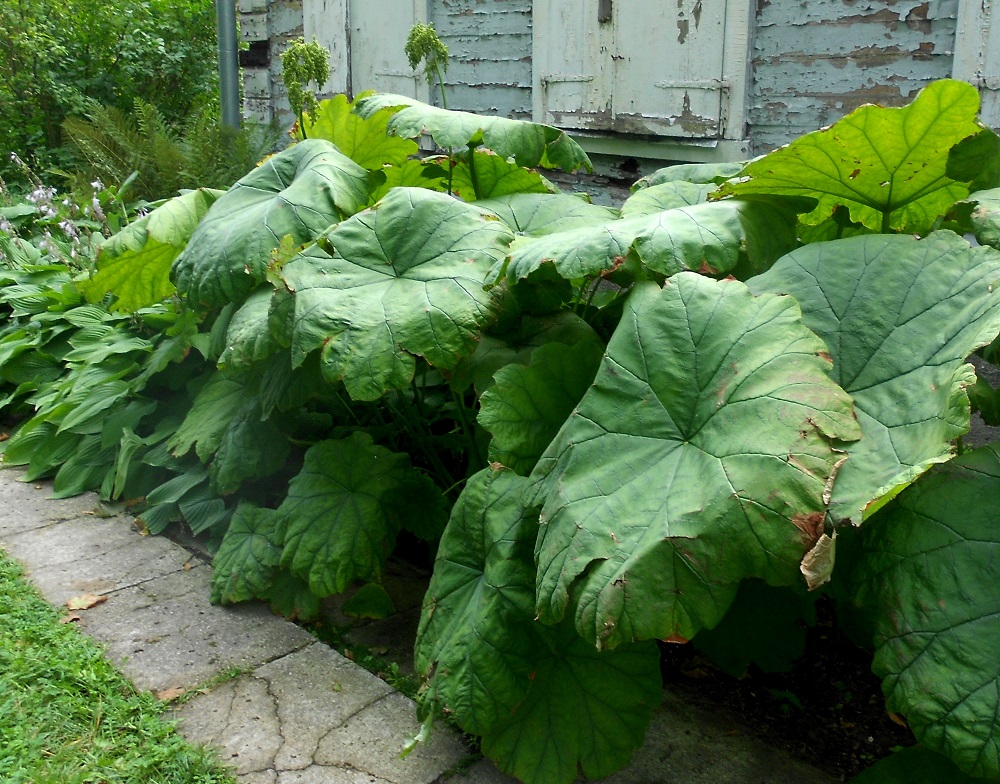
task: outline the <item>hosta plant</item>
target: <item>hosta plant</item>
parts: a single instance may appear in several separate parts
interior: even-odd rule
[[[202,520],[218,547],[212,599],[224,603],[261,597],[291,615],[313,616],[320,598],[364,583],[374,595],[396,543],[422,541],[437,555],[416,641],[420,715],[428,723],[441,714],[482,739],[482,750],[503,770],[533,784],[603,776],[626,764],[660,696],[658,641],[699,644],[709,654],[740,644],[746,657],[727,657],[730,670],[785,661],[767,643],[810,606],[805,591],[830,591],[866,628],[890,709],[906,717],[923,748],[865,776],[943,770],[1000,781],[997,596],[991,495],[1000,472],[996,446],[962,454],[975,375],[966,359],[1000,334],[1000,140],[978,123],[976,89],[942,80],[899,110],[870,106],[749,164],[668,167],[641,181],[620,208],[599,207],[555,188],[537,169],[590,167],[584,151],[558,128],[444,110],[391,94],[326,100],[302,116],[299,140],[221,194],[202,190],[178,197],[104,244],[92,277],[77,280],[63,320],[95,335],[118,329],[118,313],[168,307],[190,350],[149,365],[159,346],[134,343],[95,369],[78,364],[97,348],[73,335],[47,361],[59,376],[44,400],[6,384],[5,393],[38,409],[11,444],[46,438],[49,472],[90,437],[98,407],[80,409],[85,373],[97,373],[105,397],[145,409],[150,381],[180,367],[169,421],[150,433],[140,419],[119,442],[103,431],[93,450],[117,443],[114,475],[137,462],[160,473],[143,489],[151,529],[176,518]],[[761,628],[733,615],[786,594],[792,598]],[[432,137],[442,152],[419,158],[413,138]],[[975,400],[987,413],[993,392],[978,387]]]

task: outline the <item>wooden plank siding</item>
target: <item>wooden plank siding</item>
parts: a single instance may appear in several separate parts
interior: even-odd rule
[[[957,0],[814,0],[790,2],[779,0],[758,0],[756,31],[752,54],[753,77],[748,112],[750,135],[757,153],[779,146],[801,134],[827,126],[860,105],[870,103],[892,106],[906,104],[927,82],[951,76],[958,6]]]
[[[449,105],[463,110],[518,119],[530,119],[532,108],[532,0],[435,0],[431,4],[430,21],[449,50],[449,65],[446,77]]]
[[[267,0],[239,0],[244,41],[269,42],[270,66],[244,69],[247,115],[289,121],[278,59],[290,38],[304,32],[332,50],[331,77],[324,93],[375,88],[414,95],[440,103],[439,94],[408,68],[401,46],[411,23],[431,21],[450,51],[446,83],[449,107],[485,114],[551,122],[583,133],[598,153],[670,157],[685,160],[764,152],[833,122],[863,103],[902,106],[932,80],[954,76],[974,83],[984,96],[984,121],[1000,125],[1000,0],[617,0]],[[644,152],[627,153],[629,143]]]

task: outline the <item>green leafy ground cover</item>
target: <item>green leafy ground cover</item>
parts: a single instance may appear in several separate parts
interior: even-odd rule
[[[188,745],[162,717],[164,706],[150,694],[139,692],[105,660],[102,650],[69,624],[60,623],[62,614],[48,605],[24,579],[19,567],[0,552],[0,716],[0,779],[11,784],[73,784],[99,781],[108,784],[133,784],[140,781],[155,784],[230,784],[235,780],[205,751]]]
[[[66,247],[51,218],[28,205],[8,205],[0,277],[0,408],[22,421],[3,447],[5,461],[27,466],[29,478],[52,476],[58,496],[92,488],[133,505],[151,533],[179,523],[206,537],[216,554],[213,602],[262,599],[292,618],[315,618],[321,598],[361,585],[352,610],[368,617],[389,611],[379,583],[393,551],[435,563],[415,648],[421,718],[444,715],[482,739],[482,749],[500,768],[534,784],[603,776],[625,764],[643,736],[660,693],[659,641],[693,644],[731,669],[788,667],[819,594],[834,600],[845,629],[870,650],[891,710],[906,718],[933,764],[1000,781],[1000,679],[993,501],[1000,475],[999,445],[966,451],[971,400],[988,419],[1000,406],[965,359],[976,350],[992,361],[1000,328],[999,137],[977,122],[978,93],[966,83],[942,80],[901,109],[863,107],[836,124],[749,163],[668,167],[641,181],[620,209],[598,207],[556,189],[540,171],[590,166],[578,144],[555,128],[440,109],[389,94],[326,100],[302,118],[299,143],[268,159],[225,192],[186,192],[108,237]],[[745,586],[764,584],[765,624],[753,622]],[[420,158],[414,137],[433,138],[443,152]]]

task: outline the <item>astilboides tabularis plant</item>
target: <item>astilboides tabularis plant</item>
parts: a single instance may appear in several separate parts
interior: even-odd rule
[[[171,200],[105,243],[94,272],[77,288],[112,312],[172,308],[171,355],[151,347],[108,382],[132,405],[150,405],[149,381],[171,361],[188,369],[167,418],[154,428],[136,414],[120,443],[102,432],[90,470],[109,495],[146,496],[146,524],[184,518],[215,537],[213,600],[226,603],[257,597],[307,618],[320,598],[365,582],[376,595],[387,557],[403,532],[437,552],[415,646],[421,718],[443,715],[482,740],[482,751],[503,770],[533,784],[606,776],[629,761],[660,699],[659,640],[719,646],[749,590],[771,601],[829,592],[871,648],[890,710],[906,718],[923,748],[889,760],[876,776],[916,770],[1000,780],[1000,525],[993,509],[1000,490],[1000,443],[967,452],[960,441],[970,426],[970,388],[984,416],[1000,408],[966,359],[1000,334],[1000,138],[977,122],[978,91],[963,82],[940,81],[902,108],[862,107],[832,126],[748,163],[672,166],[642,179],[619,209],[595,206],[552,185],[539,170],[589,168],[587,156],[566,134],[548,126],[439,109],[398,95],[336,96],[302,116],[299,142],[264,162],[226,192],[196,191]],[[6,457],[28,454],[24,441],[44,436],[52,445],[36,476],[77,455],[54,448],[60,433],[84,431],[89,415],[44,399],[32,426],[11,438]],[[414,138],[430,137],[445,154],[420,157]],[[137,476],[153,476],[160,485],[136,489]]]

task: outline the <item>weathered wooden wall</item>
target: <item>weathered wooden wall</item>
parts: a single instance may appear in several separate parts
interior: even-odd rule
[[[749,133],[758,152],[786,143],[800,134],[826,126],[862,104],[902,105],[931,80],[951,76],[958,5],[958,0],[757,0],[757,25],[752,55],[753,75],[748,113]]]
[[[752,69],[744,116],[742,101],[727,127],[727,138],[751,138],[755,153],[771,149],[807,132],[830,124],[863,103],[903,105],[930,81],[956,74],[968,79],[954,58],[960,1],[967,17],[972,0],[755,0],[751,18],[740,23],[753,42],[747,55]],[[246,114],[264,119],[277,115],[290,122],[280,78],[279,55],[292,37],[302,34],[303,1],[312,13],[306,15],[306,33],[320,28],[336,55],[327,91],[349,90],[347,50],[354,47],[354,89],[378,87],[373,77],[359,77],[360,71],[399,72],[382,90],[427,92],[419,76],[411,76],[400,44],[413,21],[425,19],[433,23],[451,52],[446,80],[450,107],[516,118],[532,118],[533,104],[533,52],[540,23],[533,19],[533,0],[425,0],[393,0],[391,13],[376,0],[239,0],[244,40],[270,41],[270,67],[245,70]],[[362,55],[386,40],[388,31],[393,32],[392,52],[379,50],[383,62],[375,69]],[[642,19],[645,3],[666,3],[681,8],[684,0],[618,0],[630,4],[629,13]],[[995,38],[990,36],[987,11],[975,18],[985,31],[981,48],[987,55]],[[364,17],[362,29],[346,30],[348,17]],[[616,54],[616,61],[633,55],[641,61],[642,53],[627,51]],[[986,9],[1000,0],[979,0]],[[645,70],[656,70],[650,57]],[[372,13],[379,20],[370,31]],[[974,71],[971,54],[966,70]]]
[[[281,79],[280,55],[287,47],[291,40],[303,34],[303,0],[239,0],[238,6],[241,38],[246,44],[267,42],[266,56],[268,61],[266,65],[242,69],[244,98],[243,111],[244,116],[265,123],[275,119],[285,126],[290,126],[293,119]]]
[[[449,65],[446,80],[450,104],[468,111],[530,120],[532,108],[532,0],[432,0],[430,20],[449,50]]]

